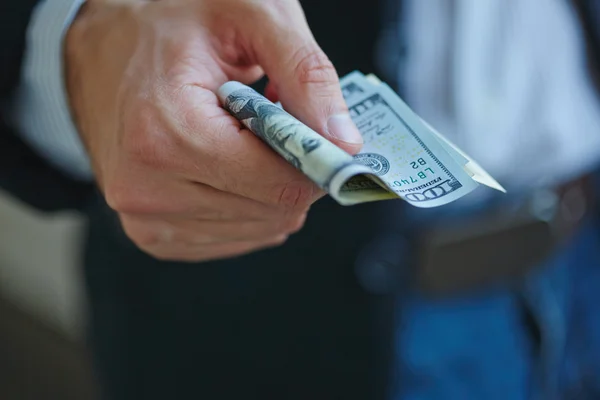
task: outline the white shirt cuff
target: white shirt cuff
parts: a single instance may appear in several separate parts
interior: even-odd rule
[[[7,117],[17,129],[24,140],[51,163],[72,177],[79,180],[91,180],[93,175],[89,160],[70,113],[65,85],[63,59],[63,40],[66,32],[84,0],[46,0],[38,4],[32,15],[28,29],[21,79],[14,101]]]

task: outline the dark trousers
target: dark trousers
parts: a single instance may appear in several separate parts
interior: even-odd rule
[[[114,215],[100,206],[91,215],[89,236],[85,252],[86,278],[91,308],[90,338],[96,369],[107,398],[112,400],[157,399],[384,399],[391,344],[392,312],[392,296],[369,294],[361,285],[356,273],[356,259],[368,260],[377,254],[365,254],[366,244],[376,236],[382,217],[380,204],[344,208],[325,198],[314,207],[304,229],[282,247],[228,260],[191,265],[156,261],[135,248],[124,236]],[[401,203],[387,203],[396,209]]]

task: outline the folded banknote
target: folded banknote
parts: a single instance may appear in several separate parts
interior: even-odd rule
[[[444,205],[464,196],[481,184],[500,191],[505,189],[472,159],[413,112],[390,87],[373,75],[366,76],[356,70],[341,79],[341,87],[352,118],[362,135],[364,144],[360,152],[353,156],[344,151],[288,113],[281,106],[270,101],[250,87],[234,81],[225,83],[218,91],[218,95],[225,109],[291,164],[301,171],[341,205],[351,205],[379,200],[402,199],[417,207],[434,207]]]

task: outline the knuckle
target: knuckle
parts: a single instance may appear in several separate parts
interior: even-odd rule
[[[288,239],[288,235],[284,234],[282,235],[278,235],[271,239],[266,242],[266,246],[274,247],[283,245]]]
[[[328,57],[321,49],[316,46],[305,46],[296,52],[294,57],[295,61],[295,75],[299,80],[301,84],[307,84],[330,85],[334,84],[337,80],[337,74],[334,66]]]
[[[140,177],[130,176],[126,171],[121,173],[119,177],[106,180],[103,191],[104,197],[107,204],[111,209],[117,212],[134,216],[139,216],[144,215],[149,216],[163,214],[169,214],[183,212],[187,212],[188,208],[188,204],[184,201],[178,200],[176,196],[157,194],[154,185],[148,185],[144,180],[144,176]]]
[[[106,185],[104,192],[105,200],[109,207],[115,211],[125,213],[135,213],[137,210],[137,200],[128,186],[112,183]]]
[[[290,22],[294,20],[297,14],[294,9],[290,7],[290,2],[286,1],[244,1],[236,7],[241,15],[247,16],[250,21],[262,21],[268,26],[276,27],[282,30],[289,26]]]
[[[290,233],[296,233],[300,231],[303,227],[306,219],[306,214],[304,214],[291,220],[288,224],[286,232]]]
[[[305,214],[299,215],[296,214],[283,219],[279,223],[276,232],[283,235],[287,235],[295,233],[301,230],[304,225],[305,219]]]
[[[148,203],[140,193],[134,186],[123,183],[112,183],[105,186],[105,199],[109,207],[114,210],[121,213],[129,213],[133,214],[138,213],[148,213]]]
[[[292,181],[276,188],[274,198],[274,203],[278,206],[295,209],[305,209],[309,207],[314,193],[314,184],[307,181]]]
[[[123,229],[125,233],[135,245],[148,252],[152,252],[154,247],[161,241],[158,233],[145,224],[134,221],[126,217],[122,217],[122,223]]]

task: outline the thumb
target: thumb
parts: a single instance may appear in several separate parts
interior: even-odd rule
[[[279,100],[288,112],[347,152],[354,154],[359,151],[363,143],[362,137],[349,115],[347,106],[342,94],[337,73],[332,63],[315,41],[307,25],[300,29],[288,26],[277,26],[277,33],[272,30],[255,42],[254,53],[270,80],[270,90],[274,89]]]

